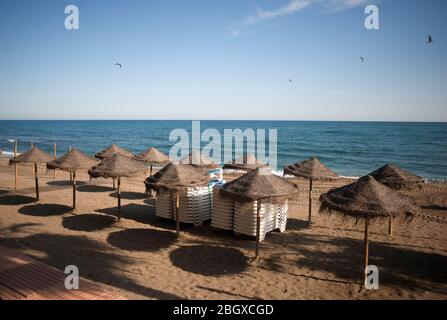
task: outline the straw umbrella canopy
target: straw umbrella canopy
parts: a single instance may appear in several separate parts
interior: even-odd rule
[[[95,157],[100,160],[104,160],[104,159],[109,157],[116,153],[120,154],[124,156],[131,157],[133,156],[133,154],[126,150],[114,144],[112,144],[112,145],[101,151],[95,154]]]
[[[80,170],[84,170],[89,168],[93,166],[99,162],[95,158],[91,157],[76,149],[70,149],[70,151],[62,156],[51,162],[47,163],[47,169],[53,170],[58,169],[69,172],[71,173],[73,178],[72,182],[73,188],[73,209],[77,208],[76,207],[76,172]]]
[[[320,212],[330,214],[335,213],[347,218],[365,221],[364,242],[364,252],[365,282],[367,276],[366,272],[368,263],[369,246],[368,248],[369,227],[370,223],[378,220],[401,217],[402,218],[412,218],[417,212],[417,208],[411,199],[391,189],[380,183],[371,176],[366,176],[361,178],[356,182],[343,187],[331,190],[325,194],[321,195],[320,200],[321,204],[320,208]]]
[[[202,155],[200,151],[196,150],[194,150],[188,155],[180,160],[180,164],[189,165],[191,165],[195,167],[206,169],[214,169],[219,167],[219,165],[217,164],[211,159],[207,157]]]
[[[177,234],[178,236],[180,231],[179,210],[179,193],[186,191],[188,187],[208,186],[208,173],[203,169],[188,165],[171,162],[153,176],[148,177],[145,182],[146,188],[148,190],[154,190],[164,192],[168,192],[175,196],[176,202],[176,209],[175,213],[176,217],[176,228]]]
[[[256,158],[253,154],[249,154],[241,157],[237,159],[227,163],[223,166],[223,169],[229,169],[247,171],[255,169],[259,167],[263,167],[267,165],[256,159]]]
[[[329,181],[338,179],[339,177],[336,173],[331,170],[324,165],[316,158],[312,157],[313,158],[294,164],[285,166],[283,172],[284,176],[287,175],[291,175],[305,178],[309,180],[309,199],[308,222],[312,224],[312,194],[313,182],[314,180]]]
[[[39,187],[37,171],[37,167],[38,163],[47,163],[53,160],[51,156],[43,151],[36,147],[32,147],[29,151],[20,155],[10,159],[10,164],[27,163],[33,163],[33,169],[35,181],[36,201],[39,201]]]
[[[148,169],[146,164],[141,161],[133,159],[117,153],[115,153],[90,169],[88,172],[91,178],[98,178],[100,177],[118,179],[118,188],[117,192],[118,196],[118,221],[121,217],[121,190],[120,186],[122,177],[128,177],[139,173],[144,172]]]
[[[152,173],[153,165],[165,165],[169,163],[171,161],[169,157],[156,149],[157,148],[151,148],[133,157],[137,160],[143,161],[150,165],[150,176],[152,176]]]
[[[395,190],[410,189],[417,185],[425,182],[424,179],[403,169],[396,165],[392,164],[387,164],[370,173],[369,175],[373,176],[375,179],[388,187]]]
[[[257,221],[256,244],[256,249],[255,260],[259,259],[260,226],[260,213],[261,203],[276,203],[297,196],[299,191],[297,185],[281,177],[274,175],[267,167],[259,167],[250,171],[237,179],[227,183],[219,190],[220,194],[224,196],[240,202],[252,202],[257,201]]]
[[[112,144],[112,145],[101,151],[96,154],[95,157],[101,161],[107,158],[116,153],[129,157],[133,157],[133,154],[126,150],[114,144]],[[115,178],[113,178],[113,189],[115,189]]]
[[[369,174],[373,177],[379,182],[387,186],[387,187],[397,191],[405,189],[410,189],[416,186],[425,182],[424,179],[405,170],[393,164],[387,164],[383,166]],[[393,219],[394,218],[390,217],[389,222],[389,234],[392,235],[393,233]]]

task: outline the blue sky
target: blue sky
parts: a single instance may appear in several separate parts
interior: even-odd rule
[[[237,0],[215,1],[208,0],[112,1],[99,0],[77,1],[46,0],[41,1],[5,0],[0,2],[0,119],[236,119],[305,120],[447,121],[446,101],[447,91],[447,2],[443,0]],[[364,29],[364,7],[369,4],[377,4],[380,10],[380,30],[372,31]],[[65,5],[76,4],[80,12],[80,30],[64,29]],[[425,43],[427,34],[433,35],[435,42],[431,46]],[[122,63],[123,69],[113,66],[117,62]],[[365,63],[361,63],[360,56],[366,57]]]

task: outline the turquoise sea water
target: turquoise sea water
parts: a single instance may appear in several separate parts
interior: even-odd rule
[[[216,129],[223,135],[225,129],[277,129],[278,141],[278,171],[285,165],[303,160],[311,156],[316,156],[331,169],[344,176],[361,176],[386,163],[391,162],[426,178],[431,179],[447,180],[447,123],[395,123],[373,122],[319,122],[275,121],[201,121],[201,130],[212,128]],[[175,142],[169,141],[169,132],[179,127],[191,132],[191,121],[158,121],[0,121],[0,150],[12,151],[12,145],[7,139],[18,139],[20,153],[28,149],[31,141],[40,148],[52,153],[53,143],[57,143],[59,155],[67,151],[69,147],[77,148],[91,155],[113,143],[135,152],[140,152],[152,146],[167,154]]]

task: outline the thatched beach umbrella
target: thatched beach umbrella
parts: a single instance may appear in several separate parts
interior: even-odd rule
[[[228,163],[224,164],[223,169],[231,169],[236,170],[247,171],[266,166],[267,165],[256,159],[256,158],[253,154],[249,154],[241,157]]]
[[[180,164],[187,165],[191,165],[195,167],[206,169],[214,169],[219,167],[220,166],[211,159],[207,157],[202,155],[200,151],[196,150],[194,150],[188,155],[180,160]]]
[[[405,170],[395,165],[391,164],[386,164],[386,165],[374,171],[369,174],[373,177],[379,182],[396,191],[404,189],[410,189],[416,186],[425,182],[424,179]],[[389,235],[393,234],[393,217],[390,217],[389,222]]]
[[[9,160],[11,164],[26,163],[33,163],[33,169],[35,181],[36,201],[39,201],[39,189],[38,176],[37,169],[38,163],[47,163],[52,161],[52,157],[38,148],[34,147],[27,152],[13,158]]]
[[[112,145],[99,152],[95,154],[95,157],[100,160],[103,160],[111,156],[116,153],[124,156],[131,157],[134,155],[130,152],[114,144],[112,144]]]
[[[284,176],[287,175],[291,175],[305,178],[309,180],[309,201],[308,222],[312,224],[312,194],[313,182],[314,180],[329,181],[339,179],[339,176],[334,172],[321,163],[317,158],[313,157],[312,158],[295,164],[285,166],[283,172]]]
[[[117,192],[118,198],[118,221],[121,217],[121,190],[120,186],[122,177],[128,177],[143,172],[147,171],[147,166],[144,162],[116,153],[115,153],[90,169],[88,172],[92,178],[98,178],[100,177],[118,179],[118,188]]]
[[[137,160],[143,161],[150,165],[150,176],[152,176],[152,173],[153,165],[166,165],[171,161],[169,157],[156,149],[157,148],[151,148],[133,157]]]
[[[392,164],[387,164],[370,173],[369,175],[373,176],[375,179],[390,188],[396,190],[406,189],[410,189],[416,186],[425,182],[424,179],[401,168],[396,165]]]
[[[73,194],[73,204],[72,208],[75,209],[76,207],[76,172],[80,170],[85,170],[90,168],[99,162],[97,160],[85,154],[78,150],[74,149],[70,149],[70,151],[57,159],[48,163],[47,166],[48,169],[53,170],[58,169],[69,172],[72,176]]]
[[[259,167],[250,171],[237,179],[227,183],[220,189],[220,194],[224,196],[240,202],[252,202],[257,201],[257,220],[256,243],[256,252],[255,259],[259,259],[260,226],[260,211],[262,203],[276,203],[297,196],[299,191],[297,185],[280,177],[273,174],[268,168],[263,167]]]
[[[114,144],[112,144],[112,145],[99,152],[94,156],[101,161],[113,155],[114,154],[119,154],[128,157],[133,157],[133,154],[126,150]],[[115,178],[113,178],[113,189],[115,189]]]
[[[176,227],[177,235],[179,235],[180,230],[179,207],[179,192],[186,192],[188,187],[208,186],[208,174],[205,170],[189,165],[180,164],[172,162],[164,167],[153,176],[147,178],[145,182],[146,188],[148,190],[155,190],[158,192],[168,192],[175,196],[176,202],[176,209],[175,213],[176,217]]]
[[[361,178],[356,182],[343,187],[331,190],[325,194],[321,195],[320,200],[321,204],[320,208],[320,212],[327,213],[335,213],[352,219],[365,221],[364,240],[364,253],[365,281],[367,276],[366,271],[368,264],[369,246],[368,248],[369,227],[370,223],[377,220],[401,217],[404,218],[410,218],[417,212],[417,208],[410,198],[402,195],[396,191],[389,188],[375,180],[372,176],[366,176]]]

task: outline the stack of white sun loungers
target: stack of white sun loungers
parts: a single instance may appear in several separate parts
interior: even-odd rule
[[[196,226],[202,225],[204,221],[211,219],[211,212],[212,198],[211,189],[208,187],[198,187],[196,188],[188,188],[187,192],[180,195],[179,216],[180,222],[193,224]]]
[[[213,208],[211,220],[212,227],[227,230],[232,230],[237,233],[252,236],[256,236],[257,228],[257,201],[243,203],[237,202],[222,196],[219,193],[220,185],[216,185],[213,190]],[[262,203],[260,209],[260,241],[264,240],[266,234],[274,230],[278,229],[282,232],[286,231],[288,204],[286,200],[277,204]]]
[[[179,218],[180,222],[193,224],[196,226],[202,225],[204,221],[211,219],[212,194],[211,187],[207,186],[203,187],[188,188],[186,192],[179,193]],[[162,193],[157,195],[156,204],[156,216],[175,220],[175,196],[168,193]]]
[[[276,221],[276,228],[280,230],[280,232],[284,232],[286,229],[287,220],[288,206],[288,202],[286,199],[284,202],[276,204],[275,207],[277,220]]]
[[[211,223],[212,227],[221,229],[226,230],[233,230],[234,218],[234,209],[233,200],[223,197],[218,193],[223,184],[216,184],[213,189],[213,206]]]
[[[158,193],[156,199],[156,216],[163,218],[170,219],[175,219],[175,196],[174,196],[169,193],[163,193],[165,192],[161,193]]]
[[[256,236],[257,230],[257,203],[255,200],[254,202],[244,203],[235,202],[234,211],[234,231],[241,234],[252,236]],[[261,204],[260,211],[260,241],[264,240],[266,233],[267,233],[276,229],[277,222],[276,209],[274,204]]]

